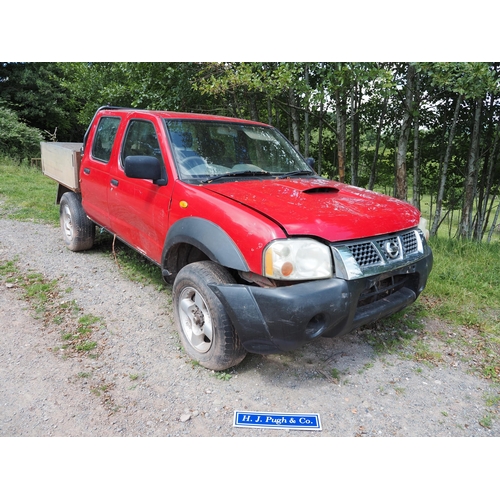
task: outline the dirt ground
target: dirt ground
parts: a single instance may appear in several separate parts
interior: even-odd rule
[[[443,361],[433,365],[400,353],[377,355],[367,339],[367,330],[333,339],[320,339],[292,353],[266,356],[248,355],[240,365],[226,373],[218,374],[195,365],[182,351],[173,320],[169,292],[135,282],[125,276],[109,253],[98,249],[80,253],[72,253],[64,248],[59,228],[0,218],[0,265],[15,260],[21,274],[39,273],[47,280],[56,280],[58,293],[53,297],[54,307],[72,306],[77,317],[99,318],[86,339],[96,347],[88,351],[77,352],[64,347],[67,319],[45,314],[24,298],[22,286],[4,276],[0,278],[0,437],[30,436],[35,437],[57,436],[246,437],[391,437],[500,436],[497,408],[487,405],[487,400],[498,395],[498,388],[468,371],[468,367],[450,354],[431,332],[444,326],[430,322],[417,336],[443,353]],[[233,427],[233,417],[236,410],[289,413],[319,413],[322,426],[320,431],[244,428]]]

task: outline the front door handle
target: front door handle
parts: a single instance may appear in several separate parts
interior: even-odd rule
[[[88,175],[89,173],[90,175],[90,170],[89,168],[85,168],[84,167],[83,172]]]
[[[112,179],[111,182],[112,185],[116,187],[117,186],[119,185],[119,181],[115,179]]]

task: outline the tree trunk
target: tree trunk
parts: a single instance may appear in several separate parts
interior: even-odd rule
[[[323,125],[324,103],[324,91],[322,93],[320,104],[319,128],[318,131],[318,154],[317,172],[320,176],[322,169],[323,149]]]
[[[309,102],[307,102],[305,108],[306,106],[306,110],[304,113],[304,157],[309,157],[310,135],[309,118],[309,114],[308,110],[309,106]],[[309,85],[309,67],[306,63],[305,70],[305,82],[308,87]]]
[[[487,210],[485,218],[483,225],[482,235],[481,239],[484,235],[488,226],[490,217],[492,212],[496,195],[493,195],[493,196],[489,204],[489,208]]]
[[[354,83],[352,88],[351,107],[351,184],[357,187],[358,183],[359,157],[359,111],[361,92],[359,92],[357,83]]]
[[[440,223],[445,187],[447,176],[447,172],[451,156],[452,146],[457,125],[459,112],[463,96],[459,95],[456,102],[453,120],[450,131],[444,159],[436,204],[436,210],[430,232],[432,236],[436,235]]]
[[[379,151],[380,146],[381,134],[388,102],[388,96],[386,96],[383,101],[381,113],[379,119],[376,135],[376,142],[373,161],[372,163],[368,187],[369,190],[373,190],[376,180],[376,174]]]
[[[347,121],[346,112],[345,97],[342,99],[339,89],[336,92],[336,109],[337,131],[338,159],[338,163],[339,181],[343,183],[345,180],[345,168],[346,146],[346,119]]]
[[[406,87],[406,94],[404,102],[404,111],[396,157],[396,192],[395,194],[398,199],[405,200],[407,199],[407,169],[406,158],[412,117],[413,99],[415,73],[415,66],[409,63],[408,67]]]
[[[419,134],[419,114],[417,113],[414,119],[414,141],[413,164],[413,180],[412,199],[412,203],[416,208],[420,210],[420,167]],[[417,74],[415,80],[415,106],[417,109],[420,105],[420,80]]]
[[[297,151],[300,151],[300,140],[299,123],[298,116],[295,99],[295,96],[293,88],[289,88],[289,99],[290,109],[291,123],[293,139],[293,143]]]
[[[492,238],[493,233],[495,230],[500,214],[500,203],[498,203],[493,222],[488,235],[487,242],[490,243]]]
[[[239,110],[239,106],[236,94],[234,91],[232,95],[233,99],[231,102],[231,103],[233,107],[233,115],[238,118],[240,117]]]
[[[272,107],[271,98],[269,97],[267,97],[267,105],[268,119],[268,123],[269,125],[273,125],[272,112]]]
[[[257,99],[255,94],[250,94],[249,99],[249,103],[251,119],[254,121],[259,121],[259,115],[257,107]]]
[[[491,191],[493,179],[493,173],[495,162],[496,153],[498,141],[498,136],[497,132],[498,126],[493,124],[493,96],[491,96],[491,106],[488,120],[490,124],[488,134],[486,141],[487,144],[493,144],[491,148],[488,149],[484,159],[484,166],[482,175],[478,208],[478,215],[477,222],[474,229],[474,240],[481,241],[487,226],[487,219],[488,203]]]
[[[481,118],[482,102],[482,98],[477,98],[476,102],[472,134],[471,145],[468,160],[467,172],[464,187],[464,198],[460,222],[458,232],[458,237],[462,239],[470,239],[472,228],[472,217],[476,183],[478,169],[479,131]]]

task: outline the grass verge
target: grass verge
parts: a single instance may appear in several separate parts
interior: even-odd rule
[[[59,224],[59,208],[55,203],[57,188],[56,182],[42,174],[40,169],[2,160],[0,164],[0,217],[4,217],[22,221],[29,221],[47,223],[55,225]]]
[[[98,331],[105,327],[104,322],[99,318],[92,315],[83,314],[81,308],[73,301],[63,299],[63,294],[58,287],[57,280],[47,280],[41,273],[22,273],[14,261],[0,261],[0,284],[10,289],[15,288],[20,289],[22,298],[27,301],[36,319],[42,320],[44,324],[52,326],[59,332],[60,340],[52,349],[53,352],[66,356],[86,355],[92,358],[97,358],[104,346],[104,341],[95,339]]]

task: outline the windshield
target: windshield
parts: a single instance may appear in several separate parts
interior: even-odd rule
[[[261,126],[222,122],[185,120],[165,120],[180,178],[184,180],[207,181],[240,175],[280,175],[297,172],[308,174],[314,173],[289,142],[278,132],[274,129]]]

